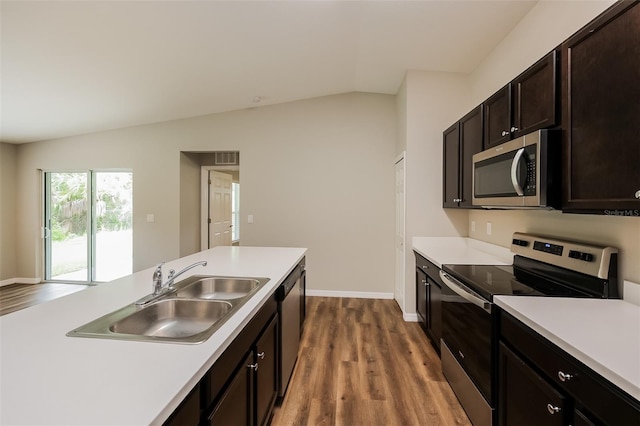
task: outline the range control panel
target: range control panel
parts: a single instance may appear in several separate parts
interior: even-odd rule
[[[607,246],[600,246],[581,242],[560,240],[555,238],[522,233],[514,233],[511,246],[511,251],[516,254],[590,275],[605,279],[608,277],[609,267],[613,257],[618,255],[618,249]]]

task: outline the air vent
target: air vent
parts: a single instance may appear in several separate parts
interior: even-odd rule
[[[221,151],[219,152],[215,152],[214,165],[239,165],[239,151]]]

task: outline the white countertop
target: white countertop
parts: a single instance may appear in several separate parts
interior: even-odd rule
[[[413,249],[440,268],[445,264],[464,264],[487,265],[511,265],[513,262],[513,254],[510,249],[470,238],[462,237],[413,237],[412,241]]]
[[[196,261],[207,260],[208,266],[191,269],[180,278],[201,274],[271,278],[269,282],[246,303],[204,343],[195,345],[69,337],[65,335],[68,331],[128,304],[151,292],[152,268],[57,299],[0,317],[0,425],[135,425],[162,424],[179,404],[305,254],[305,248],[218,247],[165,264],[165,272],[172,268],[178,270]]]
[[[494,300],[496,304],[550,341],[635,398],[640,400],[640,307],[622,300],[542,297],[495,296]]]

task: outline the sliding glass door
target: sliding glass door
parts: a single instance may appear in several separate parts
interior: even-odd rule
[[[95,282],[108,281],[132,273],[132,172],[112,172],[84,171],[82,172],[45,172],[45,203],[44,226],[45,248],[45,279],[49,281],[84,282]]]

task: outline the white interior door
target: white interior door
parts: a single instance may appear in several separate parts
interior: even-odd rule
[[[216,171],[209,171],[209,247],[212,248],[216,246],[231,246],[232,240],[232,175]]]
[[[394,296],[402,311],[405,312],[404,301],[405,279],[405,245],[404,241],[405,237],[405,161],[403,156],[396,162],[395,169],[395,181],[396,185],[395,196],[396,207],[395,256],[395,287]]]

